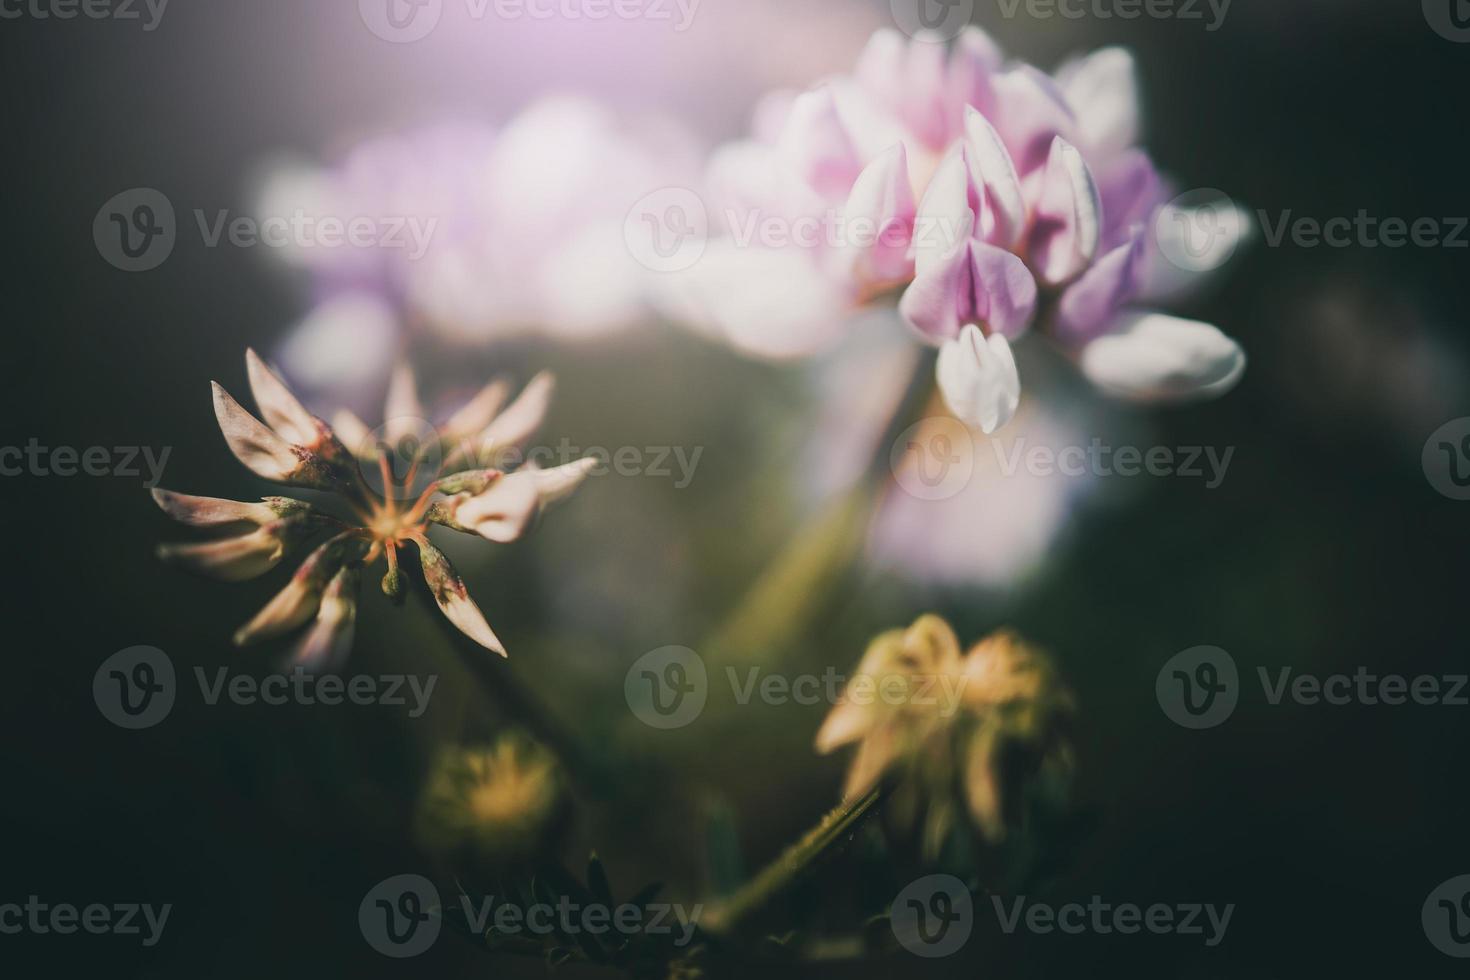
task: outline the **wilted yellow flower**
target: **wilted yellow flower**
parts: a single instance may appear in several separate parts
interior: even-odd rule
[[[983,838],[1001,841],[1014,821],[1026,783],[1039,774],[1060,775],[1071,771],[1072,756],[1065,729],[1073,704],[1047,659],[1007,630],[990,635],[962,655],[954,632],[939,616],[924,615],[906,630],[887,631],[873,640],[838,705],[831,712],[817,735],[816,747],[823,755],[851,742],[858,743],[844,791],[849,798],[865,793],[887,777],[894,782],[890,811],[904,829],[920,828],[924,853],[936,856],[959,818],[965,816]],[[884,692],[882,697],[856,697],[860,690]]]
[[[494,867],[534,853],[553,828],[562,798],[562,781],[557,761],[545,747],[516,732],[502,736],[493,747],[480,749],[455,749],[444,753],[428,780],[419,805],[417,824],[419,840],[429,850],[448,853],[466,852],[483,863]]]
[[[356,521],[346,522],[290,497],[267,497],[257,504],[154,490],[155,502],[174,519],[195,526],[250,529],[234,536],[202,543],[163,546],[160,556],[231,581],[254,577],[271,569],[292,549],[324,531],[333,535],[311,552],[284,589],[234,636],[239,646],[298,629],[316,618],[297,650],[297,660],[314,665],[338,657],[350,647],[360,569],[382,557],[387,564],[382,590],[396,600],[402,594],[403,576],[398,564],[399,549],[415,546],[426,582],[446,618],[477,643],[504,656],[506,652],[445,555],[428,540],[432,523],[504,543],[518,538],[543,507],[573,491],[596,462],[585,458],[549,470],[527,465],[508,473],[494,466],[531,436],[546,414],[553,385],[550,375],[538,375],[505,410],[506,384],[494,381],[438,428],[427,425],[411,371],[398,370],[389,388],[384,424],[376,435],[351,413],[339,413],[331,426],[309,413],[254,351],[246,351],[249,380],[262,420],[250,414],[217,383],[213,385],[214,406],[223,434],[236,457],[257,475],[287,485],[335,493],[346,502]],[[389,459],[393,455],[409,465],[400,481]]]

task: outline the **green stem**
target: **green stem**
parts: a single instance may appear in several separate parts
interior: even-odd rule
[[[862,545],[864,530],[887,476],[893,443],[924,411],[934,396],[933,357],[920,356],[908,387],[876,444],[864,476],[814,520],[802,528],[762,572],[738,604],[713,633],[708,647],[715,650],[768,651],[778,642],[794,644],[829,598]]]
[[[829,813],[801,839],[749,881],[727,900],[707,911],[703,925],[712,932],[728,932],[813,870],[817,864],[851,840],[854,833],[885,796],[885,789],[875,788],[861,797],[847,801]]]

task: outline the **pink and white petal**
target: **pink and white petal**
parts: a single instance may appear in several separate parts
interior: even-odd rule
[[[856,277],[865,283],[883,285],[910,279],[913,273],[912,242],[916,208],[903,143],[896,143],[864,168],[854,185],[843,212],[844,224],[851,238],[845,242]]]
[[[508,448],[520,446],[533,435],[545,419],[555,387],[555,378],[548,370],[535,375],[513,402],[491,422],[479,435],[480,452],[483,457]]]
[[[253,349],[247,348],[246,355],[248,377],[252,393],[265,423],[288,442],[306,447],[313,447],[321,437],[316,419],[308,412],[275,372],[270,369]]]
[[[488,384],[453,414],[441,429],[444,441],[452,443],[477,436],[492,423],[504,405],[509,393],[509,386],[506,380],[498,379]]]
[[[947,89],[947,57],[944,39],[936,35],[915,37],[909,45],[905,61],[901,103],[899,116],[905,127],[922,146],[937,154],[953,137],[950,93]]]
[[[507,656],[505,649],[489,626],[479,608],[468,594],[463,581],[443,553],[425,539],[420,539],[418,543],[425,580],[442,612],[460,631],[482,646],[503,656]]]
[[[967,240],[957,244],[950,254],[920,270],[900,301],[899,310],[905,321],[934,344],[957,337],[966,324],[983,324],[991,331],[1014,337],[1025,331],[1034,313],[1037,299],[1036,283],[1023,262],[1010,252],[982,242]]]
[[[835,99],[829,87],[824,86],[803,93],[794,100],[784,128],[777,142],[780,162],[826,201],[839,201],[845,198],[861,170],[862,165],[850,134],[839,114]]]
[[[1101,238],[1101,201],[1090,171],[1078,150],[1062,138],[1056,137],[1053,141],[1041,182],[1032,225],[1027,238],[1027,252],[1041,282],[1054,286],[1067,282],[1079,275],[1095,257]]]
[[[724,239],[711,243],[694,267],[665,279],[661,302],[671,315],[719,337],[746,354],[778,360],[805,356],[832,345],[845,331],[858,296],[857,285],[850,277],[827,275],[807,248],[771,248]]]
[[[944,157],[936,168],[917,209],[913,239],[916,275],[923,275],[927,269],[938,264],[952,261],[961,244],[975,236],[977,209],[983,206],[982,193],[972,178],[972,171],[963,146],[956,145]]]
[[[1243,376],[1247,359],[1238,344],[1211,324],[1179,318],[1156,312],[1140,311],[1121,316],[1106,333],[1082,347],[1077,357],[1082,371],[1092,382],[1113,395],[1139,401],[1185,401],[1216,397],[1230,390]]]
[[[1135,229],[1132,239],[1107,252],[1091,265],[1084,274],[1064,291],[1058,303],[1054,331],[1055,338],[1065,346],[1077,347],[1093,339],[1106,330],[1120,309],[1133,300],[1141,290],[1146,256],[1146,234],[1141,227]]]
[[[416,379],[412,368],[407,365],[399,365],[393,372],[389,383],[384,412],[384,436],[387,443],[396,447],[403,439],[421,437],[426,416],[424,408],[418,394]]]
[[[909,42],[900,32],[892,28],[884,28],[874,32],[858,57],[854,71],[854,76],[864,94],[890,111],[897,113],[901,94],[904,90],[904,78]]]
[[[976,325],[963,328],[959,339],[948,341],[941,347],[936,366],[937,381],[947,406],[960,420],[988,435],[1009,421],[1014,415],[1019,402],[1020,384],[1014,358],[1007,339],[999,333],[985,338]]]
[[[236,631],[234,641],[238,647],[288,632],[302,625],[316,614],[325,588],[339,569],[345,564],[361,558],[367,547],[362,540],[340,535],[317,547],[294,573],[289,583],[249,622]]]
[[[555,467],[543,469],[532,464],[527,466],[524,471],[532,477],[535,483],[540,504],[544,506],[564,499],[576,490],[598,464],[597,459],[590,457],[584,457],[573,462]]]
[[[248,534],[200,543],[161,545],[157,552],[159,559],[227,581],[242,581],[257,577],[274,568],[285,554],[285,544],[281,537],[262,528]]]
[[[154,487],[151,494],[156,504],[170,517],[182,523],[194,526],[214,526],[242,522],[248,522],[261,525],[274,521],[279,514],[270,504],[263,502],[241,502],[218,498],[189,495]]]
[[[1112,248],[1129,235],[1134,226],[1147,223],[1166,195],[1166,186],[1149,156],[1142,150],[1130,149],[1105,162],[1103,166],[1091,168],[1097,185],[1103,214],[1102,249]]]
[[[1056,75],[1058,86],[1077,119],[1076,139],[1087,151],[1101,159],[1129,148],[1139,141],[1141,127],[1137,69],[1133,55],[1126,49],[1113,45],[1068,62],[1059,69]]]
[[[248,412],[217,382],[211,382],[215,413],[223,435],[233,454],[250,470],[263,478],[279,482],[288,481],[301,464],[301,460],[290,444]]]
[[[980,237],[987,242],[1009,248],[1018,243],[1025,227],[1026,209],[1018,173],[1000,135],[985,116],[971,107],[964,112],[964,148],[973,183],[983,190],[984,198],[980,218]]]
[[[378,449],[373,433],[359,417],[350,411],[343,409],[333,414],[332,427],[338,438],[347,449],[360,459],[377,459]]]
[[[990,120],[1002,137],[1018,171],[1023,177],[1045,165],[1054,137],[1071,137],[1076,127],[1076,121],[1064,97],[1049,76],[1028,65],[1019,64],[995,74],[992,79],[995,96],[995,109]]]
[[[344,658],[350,649],[355,631],[357,588],[359,573],[355,567],[347,567],[338,571],[329,583],[323,595],[315,621],[295,650],[294,662],[309,669],[330,669]]]
[[[995,101],[992,77],[1002,66],[1004,58],[999,46],[978,26],[970,25],[963,29],[954,44],[949,63],[949,78],[947,88],[951,102],[950,109],[951,118],[963,118],[965,108],[973,108],[984,114],[992,113]]]
[[[481,492],[456,503],[453,516],[463,526],[493,542],[508,543],[520,537],[537,513],[540,497],[535,475],[530,471],[523,469],[514,473],[500,476]]]

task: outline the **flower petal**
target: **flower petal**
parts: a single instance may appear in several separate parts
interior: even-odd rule
[[[1017,243],[1024,229],[1025,205],[1016,168],[999,134],[984,115],[971,107],[964,112],[965,135],[963,144],[973,183],[984,191],[983,208],[980,212],[980,236],[986,241],[1009,248]]]
[[[461,525],[493,542],[507,543],[520,537],[536,514],[540,500],[534,472],[523,469],[514,473],[502,475],[479,493],[458,501],[454,506],[453,517]]]
[[[904,281],[912,276],[914,263],[910,253],[916,209],[904,145],[897,142],[863,169],[853,187],[843,212],[844,224],[852,236],[846,243],[856,276],[865,283],[881,285]]]
[[[992,82],[995,93],[995,109],[991,120],[1002,137],[1019,172],[1024,176],[1045,165],[1054,137],[1071,135],[1076,127],[1076,121],[1064,97],[1050,77],[1029,65],[1019,64],[993,75]]]
[[[248,623],[237,630],[233,640],[238,647],[291,631],[303,624],[317,612],[324,589],[335,574],[345,563],[362,558],[367,546],[362,540],[339,535],[323,544],[313,551],[293,575],[291,581]]]
[[[1079,150],[1058,136],[1053,141],[1041,182],[1032,225],[1028,238],[1028,253],[1040,279],[1048,285],[1058,285],[1073,279],[1083,271],[1096,255],[1101,235],[1101,201],[1091,174]]]
[[[247,534],[211,541],[198,543],[161,545],[157,551],[159,559],[227,581],[242,581],[258,577],[276,566],[285,553],[286,543],[281,535],[275,532],[267,525]]]
[[[900,301],[899,308],[904,320],[933,342],[956,338],[965,324],[983,324],[991,331],[1016,337],[1028,327],[1035,309],[1037,294],[1034,280],[1023,262],[1011,252],[977,241],[964,239],[945,256],[920,270]]]
[[[936,370],[939,387],[948,407],[960,420],[988,435],[1010,420],[1019,404],[1020,384],[1015,362],[1008,342],[1001,333],[984,338],[977,327],[970,325],[963,329],[958,339],[945,342],[939,353]]]
[[[279,482],[289,482],[304,461],[286,441],[248,412],[217,382],[212,382],[214,408],[219,425],[232,453],[251,471],[264,478]]]
[[[308,448],[313,448],[322,440],[321,425],[301,404],[275,372],[270,369],[252,348],[246,350],[247,369],[251,391],[265,423],[287,442]]]
[[[482,460],[510,447],[518,447],[531,437],[544,421],[555,386],[554,376],[550,372],[544,371],[532,378],[516,399],[479,434],[480,455]]]
[[[570,463],[546,469],[539,468],[533,464],[527,466],[523,471],[529,473],[535,483],[541,505],[544,506],[563,499],[575,491],[598,464],[596,458],[586,457]]]
[[[422,537],[418,542],[425,580],[442,612],[456,627],[480,645],[507,657],[506,651],[485,620],[479,608],[469,596],[462,580],[444,554]]]
[[[1245,369],[1246,357],[1238,345],[1212,325],[1152,312],[1137,312],[1118,319],[1109,332],[1085,345],[1078,354],[1083,373],[1098,386],[1116,395],[1137,400],[1157,401],[1211,398],[1225,393],[1239,381]]]
[[[326,587],[320,603],[315,622],[302,639],[296,649],[293,661],[310,669],[330,669],[344,658],[350,649],[355,631],[359,569],[350,565],[338,570]]]
[[[831,201],[845,198],[861,170],[862,165],[850,135],[840,116],[831,90],[824,86],[799,94],[793,102],[782,133],[777,142],[777,150],[781,160],[798,177],[825,199]]]
[[[378,448],[373,433],[359,417],[350,411],[344,409],[336,412],[332,419],[332,428],[342,442],[355,457],[367,460],[377,460]]]
[[[273,498],[253,503],[178,493],[161,488],[154,488],[151,493],[158,506],[173,519],[192,526],[214,526],[242,522],[263,525],[283,516],[283,507],[288,498]],[[303,502],[289,501],[304,509],[309,509],[309,505]]]
[[[1115,46],[1103,48],[1067,63],[1056,72],[1058,86],[1077,119],[1077,140],[1090,152],[1103,156],[1123,151],[1137,142],[1140,135],[1139,90],[1135,60],[1127,49]]]
[[[384,440],[391,446],[398,446],[406,439],[416,439],[422,435],[422,425],[425,420],[425,410],[418,396],[416,379],[412,368],[407,365],[399,365],[394,371],[390,380],[384,411]]]
[[[1001,50],[985,31],[975,25],[967,25],[956,39],[949,61],[949,79],[946,87],[951,102],[950,115],[963,117],[963,112],[968,106],[986,114],[992,111],[995,100],[992,77],[1005,60]]]
[[[1141,227],[1136,229],[1132,238],[1103,255],[1075,282],[1065,290],[1058,303],[1054,332],[1058,341],[1070,346],[1080,345],[1094,338],[1108,326],[1120,308],[1137,296],[1142,285],[1146,254],[1146,235]]]

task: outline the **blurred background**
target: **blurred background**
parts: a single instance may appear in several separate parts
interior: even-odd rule
[[[435,868],[411,834],[416,798],[444,745],[488,741],[533,704],[581,749],[564,849],[573,863],[595,846],[621,891],[662,879],[672,900],[696,902],[710,885],[706,826],[730,820],[749,868],[768,861],[838,800],[846,759],[811,750],[826,706],[740,704],[717,682],[702,717],[676,732],[644,726],[624,701],[624,675],[648,651],[716,636],[771,560],[826,514],[869,447],[842,445],[844,415],[866,417],[842,371],[901,332],[888,323],[825,364],[753,362],[632,304],[572,336],[479,323],[472,337],[355,331],[339,307],[293,376],[316,406],[340,395],[375,422],[384,378],[372,365],[408,351],[427,391],[448,398],[491,376],[559,375],[543,444],[702,448],[694,477],[596,476],[517,544],[449,550],[512,657],[486,666],[419,601],[396,610],[366,588],[350,671],[438,675],[431,709],[209,706],[186,690],[164,724],[138,732],[110,725],[90,696],[93,673],[112,652],[143,643],[166,651],[182,675],[220,667],[264,677],[286,647],[232,650],[228,636],[279,588],[283,573],[238,586],[197,579],[156,561],[155,544],[186,537],[150,504],[140,477],[4,477],[11,532],[8,671],[0,692],[0,901],[173,903],[166,933],[152,949],[118,936],[0,936],[0,958],[29,976],[87,964],[120,976],[543,975],[540,961],[489,956],[456,936],[411,962],[385,960],[364,944],[355,913],[364,892],[388,875]],[[1050,651],[1077,698],[1078,799],[1092,827],[1045,886],[1048,899],[1236,903],[1227,940],[1211,949],[1191,937],[1003,935],[987,911],[962,956],[927,963],[905,955],[822,965],[830,975],[1285,977],[1348,970],[1448,977],[1459,967],[1425,940],[1419,908],[1441,881],[1470,871],[1470,793],[1463,778],[1470,707],[1268,705],[1255,669],[1443,675],[1470,672],[1463,639],[1470,505],[1435,492],[1420,462],[1429,434],[1470,411],[1466,249],[1267,246],[1259,235],[1212,294],[1180,312],[1221,325],[1251,358],[1241,387],[1213,404],[1157,412],[1102,402],[1039,351],[1022,353],[1031,378],[1018,422],[1042,441],[1234,448],[1227,477],[1214,489],[1192,479],[1003,478],[982,481],[953,535],[895,550],[862,523],[840,526],[853,553],[799,632],[706,654],[714,677],[728,664],[790,674],[852,668],[870,636],[936,610],[969,642],[1008,624]],[[432,35],[404,45],[375,36],[351,1],[170,4],[159,22],[22,17],[0,24],[5,130],[5,445],[170,447],[164,486],[243,500],[270,490],[230,458],[210,411],[210,379],[245,397],[244,348],[285,359],[300,324],[342,291],[269,247],[206,246],[193,213],[251,215],[265,196],[343,162],[361,140],[443,126],[495,133],[544,96],[596,96],[602,142],[568,142],[556,168],[531,155],[557,211],[529,202],[503,236],[507,254],[540,247],[547,221],[620,220],[640,195],[680,181],[710,145],[744,134],[760,94],[848,68],[874,28],[893,25],[888,3],[827,0],[702,0],[690,24],[476,19],[451,1]],[[1128,45],[1139,61],[1150,151],[1183,188],[1214,187],[1271,216],[1444,218],[1468,214],[1460,104],[1470,49],[1436,34],[1416,3],[1236,0],[1219,30],[1180,20],[1037,19],[980,2],[972,14],[1012,55],[1046,68],[1105,43]],[[1155,676],[1168,657],[1202,643],[1225,648],[1249,680],[1233,718],[1206,732],[1175,727],[1155,701]],[[91,228],[105,201],[138,186],[161,191],[178,213],[178,243],[159,267],[129,274],[100,257]],[[605,140],[654,132],[653,169],[628,156],[616,181]]]

